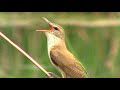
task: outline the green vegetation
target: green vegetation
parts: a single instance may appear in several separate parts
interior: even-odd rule
[[[43,29],[48,29],[49,27],[46,22],[41,17],[45,17],[52,22],[60,25],[65,29],[66,37],[66,43],[68,48],[82,63],[88,72],[90,76],[91,77],[100,78],[104,78],[108,77],[113,78],[120,77],[120,48],[119,50],[120,44],[120,30],[119,22],[115,23],[113,22],[114,25],[111,24],[107,26],[102,26],[100,25],[104,23],[104,21],[108,21],[109,22],[107,24],[111,23],[109,21],[110,20],[116,21],[115,20],[119,21],[120,17],[120,13],[114,12],[100,12],[102,13],[94,12],[33,12],[35,13],[29,12],[1,12],[0,15],[0,32],[4,33],[7,37],[8,37],[15,43],[23,49],[39,63],[44,67],[47,71],[56,73],[56,74],[60,75],[60,74],[51,64],[48,57],[47,50],[47,43],[45,35],[43,33],[39,33],[34,30]],[[8,78],[6,77],[15,78],[24,78],[22,77],[30,78],[28,77],[34,78],[38,77],[40,78],[44,78],[46,77],[44,73],[35,66],[22,54],[0,36],[0,77],[3,78]],[[103,21],[103,23],[98,23],[92,26],[88,26],[94,22],[95,21]],[[88,25],[86,23],[87,21]]]

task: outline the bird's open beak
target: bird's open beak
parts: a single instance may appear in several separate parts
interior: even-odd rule
[[[35,31],[42,32],[51,32],[53,27],[53,23],[52,23],[48,20],[46,18],[42,17],[50,26],[50,29],[48,30],[37,30]]]

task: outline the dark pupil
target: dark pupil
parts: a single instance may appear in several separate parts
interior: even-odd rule
[[[56,27],[54,27],[55,30],[60,30]]]

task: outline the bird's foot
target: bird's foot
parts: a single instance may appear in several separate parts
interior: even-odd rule
[[[48,77],[47,75],[47,78],[61,78],[52,72],[47,72],[51,75]]]

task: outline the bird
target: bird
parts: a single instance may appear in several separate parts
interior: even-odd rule
[[[67,49],[65,41],[65,32],[63,28],[59,25],[51,22],[47,19],[45,17],[41,17],[49,24],[50,28],[49,30],[35,30],[38,32],[44,32],[47,38],[47,42],[48,54],[50,61],[55,68],[61,73],[61,78],[87,78],[89,77],[87,72],[86,69],[85,69],[80,61]]]

